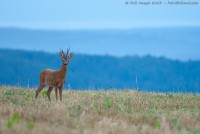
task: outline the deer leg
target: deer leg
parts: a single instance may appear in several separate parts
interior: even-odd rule
[[[51,101],[50,96],[51,92],[53,88],[54,87],[49,87],[47,94],[49,101]]]
[[[56,86],[55,89],[56,101],[58,100],[58,90]]]
[[[59,92],[60,100],[62,103],[62,87],[59,87]]]
[[[35,97],[37,100],[38,95],[40,92],[45,86],[46,85],[41,85],[40,83],[40,85],[36,91],[36,95]]]

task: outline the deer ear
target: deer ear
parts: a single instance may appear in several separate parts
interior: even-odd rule
[[[60,51],[59,55],[62,60],[63,58],[63,53],[61,52]]]

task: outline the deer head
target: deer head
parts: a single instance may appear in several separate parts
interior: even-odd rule
[[[67,67],[69,62],[72,57],[72,53],[69,54],[70,48],[70,46],[67,50],[66,56],[63,51],[64,50],[60,50],[60,54],[59,52],[60,56],[60,57],[64,66]]]

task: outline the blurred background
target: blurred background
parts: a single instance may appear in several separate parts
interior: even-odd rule
[[[46,68],[59,69],[61,64],[58,53],[61,48],[66,50],[70,46],[74,56],[69,66],[65,88],[82,89],[123,89],[128,88],[146,91],[173,92],[200,92],[200,15],[200,5],[172,5],[166,4],[168,1],[163,0],[161,5],[131,5],[126,3],[131,1],[121,0],[112,0],[108,1],[104,0],[98,1],[87,0],[83,1],[66,0],[45,0],[41,1],[37,0],[20,0],[16,1],[10,0],[1,0],[0,5],[0,85],[10,85],[27,87],[37,87],[39,83],[39,74],[42,69]]]

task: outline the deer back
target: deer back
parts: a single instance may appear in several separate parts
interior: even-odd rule
[[[59,70],[46,69],[42,71],[40,75],[40,80],[42,85],[43,84],[51,87],[58,86],[62,86],[65,82],[65,72],[62,72]]]

